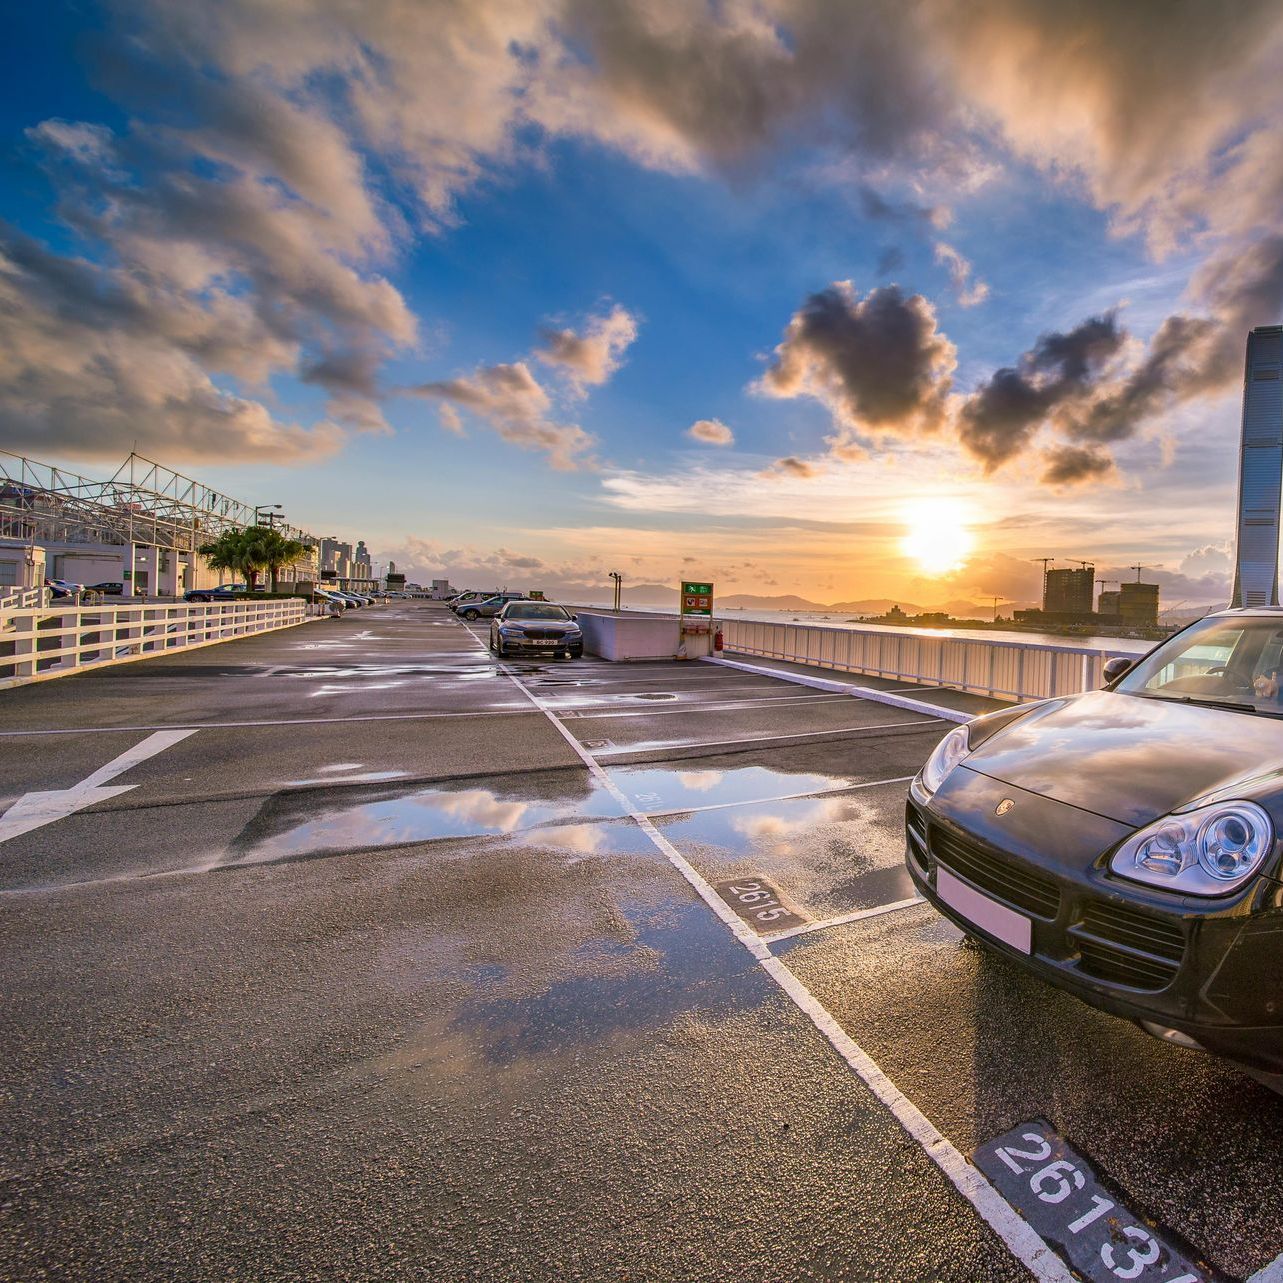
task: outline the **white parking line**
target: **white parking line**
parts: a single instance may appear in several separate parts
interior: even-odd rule
[[[1040,1283],[1071,1283],[1072,1275],[1037,1232],[1022,1218],[988,1181],[894,1084],[800,980],[732,910],[705,879],[632,803],[601,765],[556,716],[554,711],[510,670],[506,675],[550,721],[581,759],[589,771],[615,797],[684,879],[835,1049],[859,1077]]]
[[[699,741],[650,741],[631,746],[619,746],[597,750],[595,756],[602,757],[690,748],[729,746],[766,743],[838,735],[847,735],[857,731],[868,731],[911,726],[929,726],[942,719],[936,718],[925,718],[902,721],[870,724],[839,728],[790,733],[755,735],[737,738]]]
[[[103,734],[169,730],[182,730],[188,733],[201,729],[213,730],[334,724],[338,723],[423,721],[443,719],[470,719],[537,715],[538,710],[515,706],[508,709],[469,711],[397,714],[212,722],[163,727],[146,725],[94,727],[47,728],[13,731],[0,731],[0,739],[36,736]]]
[[[842,793],[906,783],[913,779],[913,775],[880,780],[847,784],[763,798],[706,804],[661,810],[649,810],[642,813],[653,819],[739,807],[772,804],[779,802],[829,796]]]
[[[1283,1254],[1279,1255],[1276,1259],[1249,1277],[1245,1283],[1283,1283]]]
[[[845,701],[845,696],[816,693],[812,695],[759,697],[737,701],[668,705],[637,709],[630,708],[597,712],[575,713],[576,720],[648,717],[697,712],[701,714],[750,710],[763,705],[767,711],[773,712],[780,708],[800,705],[827,704]]]
[[[879,916],[905,908],[925,903],[924,897],[914,896],[903,900],[852,912],[821,920],[808,923],[778,932],[766,934],[763,938],[770,944],[794,937]]]
[[[723,666],[821,690],[844,694],[913,711],[927,713],[955,722],[969,722],[975,715],[924,700],[913,699],[885,691],[796,672],[763,667],[759,665],[716,657],[704,657],[700,662]]]

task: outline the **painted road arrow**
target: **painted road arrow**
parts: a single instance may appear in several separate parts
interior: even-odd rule
[[[112,760],[70,789],[28,792],[21,797],[0,817],[0,843],[4,842],[133,789],[136,785],[107,785],[109,780],[195,733],[195,729],[158,731]]]

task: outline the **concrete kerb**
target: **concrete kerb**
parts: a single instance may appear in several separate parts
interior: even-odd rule
[[[969,722],[973,715],[926,701],[911,698],[853,684],[714,656],[709,656],[702,661],[762,675],[828,692],[844,694],[959,723]]]

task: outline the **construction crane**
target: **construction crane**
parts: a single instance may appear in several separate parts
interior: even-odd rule
[[[1142,565],[1132,565],[1127,568],[1136,570],[1137,577],[1136,582],[1141,582],[1141,574],[1144,568]]]

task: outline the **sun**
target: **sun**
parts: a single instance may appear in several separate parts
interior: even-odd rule
[[[916,562],[923,573],[930,576],[941,576],[960,569],[972,551],[975,541],[970,529],[970,514],[965,503],[950,499],[922,499],[907,506],[903,515],[908,530],[901,541],[901,551]]]

